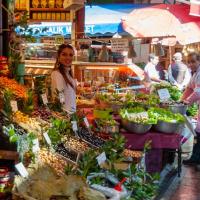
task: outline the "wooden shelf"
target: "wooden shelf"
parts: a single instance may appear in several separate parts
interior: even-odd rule
[[[69,20],[54,20],[56,19],[52,20],[54,19],[50,20],[41,19],[39,20],[33,19],[29,19],[30,24],[31,23],[35,23],[46,22],[69,22]]]
[[[40,12],[44,12],[42,11],[47,12],[70,12],[63,8],[30,8],[30,11]]]
[[[23,11],[29,11],[25,8],[15,8],[15,12],[17,12],[20,11],[18,12]]]

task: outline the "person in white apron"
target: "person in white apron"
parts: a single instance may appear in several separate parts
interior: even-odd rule
[[[74,78],[73,79],[72,71],[71,67],[74,55],[74,50],[72,46],[70,45],[62,44],[61,46],[60,44],[57,54],[57,59],[52,73],[51,74],[51,82],[52,94],[53,98],[55,98],[56,92],[57,89],[61,95],[60,94],[57,98],[61,101],[63,101],[63,106],[66,111],[71,112],[75,112],[76,110],[76,82]]]
[[[186,103],[190,105],[195,102],[200,103],[200,54],[196,53],[192,53],[188,55],[188,65],[190,68],[193,74],[193,75],[184,93],[183,94],[182,100]],[[197,142],[194,146],[192,155],[190,159],[184,161],[184,164],[190,165],[193,164],[200,164],[200,110],[199,108],[198,117],[196,131],[197,138]]]

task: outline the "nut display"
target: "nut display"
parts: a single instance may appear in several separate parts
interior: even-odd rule
[[[88,150],[89,148],[89,147],[86,143],[82,141],[72,137],[73,136],[69,137],[65,136],[63,138],[63,143],[65,148],[69,148],[75,151],[82,152],[84,152]]]
[[[125,157],[129,157],[138,158],[142,157],[142,152],[140,151],[134,151],[127,149],[126,148],[123,152],[123,154]]]
[[[62,175],[64,174],[65,166],[68,165],[67,161],[60,157],[59,155],[55,154],[54,154],[50,152],[46,149],[41,149],[39,153],[39,160],[44,163],[49,165],[56,171],[58,175]]]

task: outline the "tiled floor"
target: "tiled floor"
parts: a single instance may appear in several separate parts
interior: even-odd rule
[[[195,170],[195,168],[193,167],[187,167],[183,178],[180,184],[170,200],[200,200],[200,172]]]

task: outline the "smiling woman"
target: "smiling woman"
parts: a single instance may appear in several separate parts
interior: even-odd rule
[[[73,77],[71,69],[71,66],[74,55],[74,50],[72,46],[63,44],[61,46],[60,44],[57,54],[57,58],[54,69],[51,75],[51,82],[52,92],[53,98],[56,98],[56,91],[60,92],[59,93],[59,97],[60,101],[64,104],[64,109],[67,111],[71,112],[75,112],[76,110],[76,83]]]

